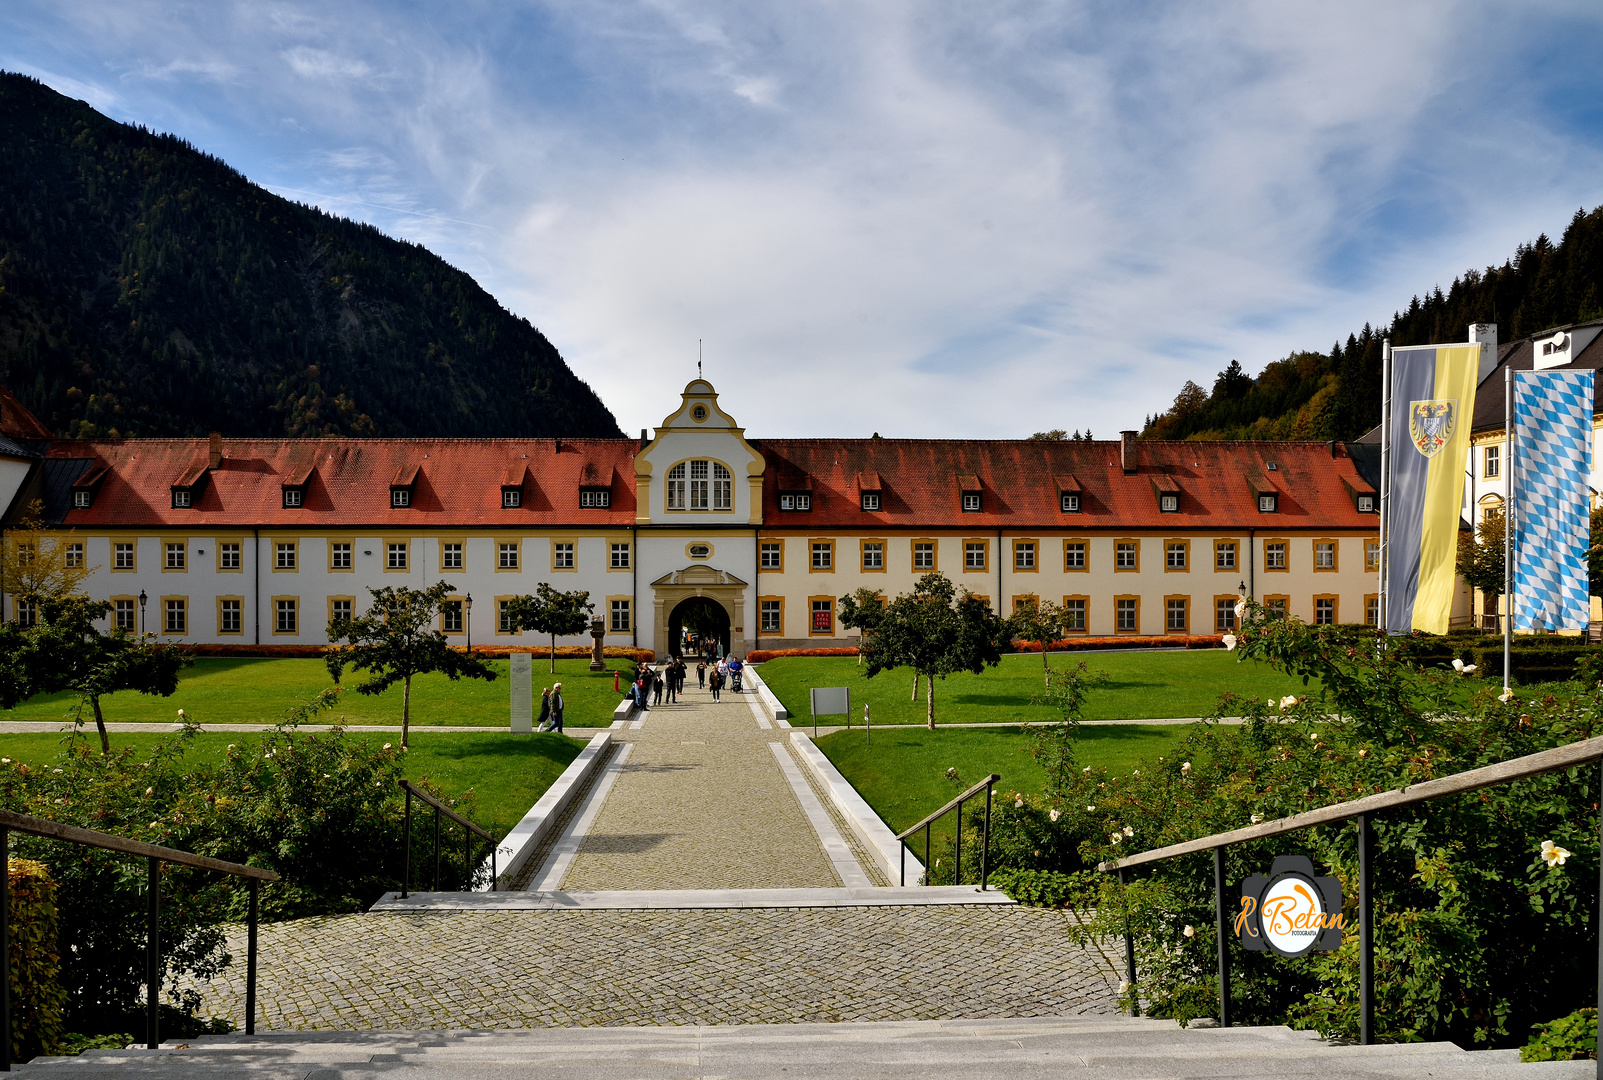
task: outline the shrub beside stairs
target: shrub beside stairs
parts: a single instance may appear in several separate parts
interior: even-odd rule
[[[176,1080],[234,1077],[292,1080],[334,1080],[385,1075],[446,1080],[517,1077],[521,1080],[667,1080],[684,1077],[726,1077],[734,1080],[943,1077],[964,1080],[1025,1080],[1084,1076],[1119,1080],[1143,1078],[1374,1080],[1381,1078],[1595,1078],[1595,1061],[1520,1064],[1515,1050],[1466,1052],[1449,1043],[1331,1047],[1312,1034],[1281,1027],[1180,1029],[1174,1022],[1112,1016],[1100,1018],[1051,1018],[659,1028],[642,1027],[460,1032],[364,1033],[292,1033],[202,1039],[157,1050],[92,1051],[79,1058],[39,1059],[19,1069],[23,1076],[58,1079],[160,1077]]]

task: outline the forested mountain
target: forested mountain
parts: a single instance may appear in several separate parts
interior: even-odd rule
[[[118,123],[28,77],[0,72],[0,378],[39,418],[61,435],[199,435],[215,429],[232,436],[363,434],[395,436],[613,436],[621,434],[611,413],[535,327],[508,312],[470,278],[425,249],[273,195],[182,140]]]
[[[1497,323],[1501,342],[1540,333],[1547,328],[1603,317],[1599,283],[1603,280],[1603,206],[1590,212],[1577,211],[1557,247],[1544,235],[1518,249],[1502,266],[1467,272],[1444,293],[1439,286],[1423,298],[1417,296],[1385,326],[1366,326],[1326,353],[1298,352],[1269,364],[1255,380],[1235,360],[1217,377],[1211,391],[1188,381],[1169,410],[1149,419],[1141,435],[1156,439],[1349,439],[1359,437],[1380,421],[1381,343],[1388,334],[1395,346],[1464,341],[1470,323]]]

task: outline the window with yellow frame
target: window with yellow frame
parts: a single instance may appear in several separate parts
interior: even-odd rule
[[[1026,537],[1012,540],[1013,560],[1013,569],[1015,573],[1038,573],[1041,545],[1038,538]]]
[[[1339,571],[1339,542],[1334,538],[1314,538],[1312,542],[1313,554],[1313,569],[1315,573],[1334,573]]]
[[[1064,631],[1071,634],[1084,634],[1089,632],[1090,596],[1082,594],[1072,594],[1063,596]]]
[[[884,573],[887,569],[887,540],[881,537],[860,538],[859,545],[860,550],[859,567],[862,573]]]
[[[1168,538],[1163,541],[1164,547],[1164,569],[1166,573],[1187,573],[1190,569],[1190,540],[1183,538]]]
[[[1113,598],[1114,612],[1114,629],[1116,634],[1140,634],[1140,611],[1141,599],[1139,595],[1125,595],[1117,595]]]
[[[1114,539],[1114,570],[1118,573],[1138,573],[1140,569],[1140,562],[1141,544],[1138,538],[1125,537]]]

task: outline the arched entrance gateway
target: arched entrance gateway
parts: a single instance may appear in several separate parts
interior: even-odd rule
[[[666,575],[652,582],[654,601],[655,640],[660,650],[677,655],[681,649],[681,629],[703,627],[719,639],[721,653],[744,650],[745,581],[712,566],[696,565]]]

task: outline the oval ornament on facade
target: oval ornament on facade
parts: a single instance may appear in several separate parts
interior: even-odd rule
[[[702,543],[694,543],[687,546],[686,552],[688,557],[692,559],[704,560],[710,557],[714,551],[710,544]]]

